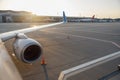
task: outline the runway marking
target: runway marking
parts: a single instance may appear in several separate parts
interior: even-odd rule
[[[79,31],[88,32],[101,34],[112,35],[116,36],[114,35],[119,36],[119,34],[110,33],[106,33],[102,32],[103,33],[94,31],[88,31],[80,30],[76,30],[74,31]]]
[[[73,37],[80,37],[80,38],[90,39],[90,40],[96,40],[96,41],[100,41],[100,42],[106,42],[106,43],[110,43],[116,46],[116,47],[120,48],[120,45],[118,45],[118,44],[112,41],[109,41],[109,40],[103,40],[103,39],[92,38],[92,37],[78,36],[78,35],[67,34],[67,33],[51,32],[51,31],[45,31],[45,32],[50,32],[50,33],[57,33],[57,34],[62,34],[62,35],[69,35],[69,36],[73,36]],[[43,30],[44,31],[44,30]]]
[[[106,33],[102,32],[91,31],[79,30],[72,30],[75,31],[79,31],[88,32],[101,34],[112,35],[120,36],[119,35],[119,34],[110,33]],[[68,30],[70,28],[74,28],[72,27],[67,27],[67,29],[65,28],[63,28],[61,29]],[[56,29],[58,28],[54,28],[52,29]]]
[[[90,61],[77,66],[63,71],[61,72],[59,77],[58,80],[68,80],[66,79],[72,76],[87,70],[94,67],[107,62],[111,60],[113,60],[120,57],[120,51],[113,53],[109,55],[107,55],[103,57]]]

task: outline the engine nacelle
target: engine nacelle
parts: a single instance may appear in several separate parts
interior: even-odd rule
[[[14,50],[15,54],[17,57],[17,58],[26,63],[32,63],[37,60],[39,60],[42,53],[42,47],[39,42],[36,41],[30,38],[29,38],[23,34],[18,34],[18,35],[13,45]]]

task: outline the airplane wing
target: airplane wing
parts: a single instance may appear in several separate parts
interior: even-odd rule
[[[0,37],[2,40],[4,42],[10,39],[15,38],[15,36],[19,33],[26,33],[38,30],[44,28],[51,27],[56,25],[63,24],[63,22],[57,22],[59,23],[54,23],[45,25],[37,26],[38,27],[29,28],[18,30],[12,31],[5,33],[0,34]]]

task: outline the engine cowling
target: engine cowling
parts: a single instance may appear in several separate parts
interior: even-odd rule
[[[15,41],[14,42],[13,46],[15,54],[19,60],[20,60],[26,63],[32,63],[40,59],[40,57],[42,53],[42,47],[40,43],[33,39],[29,38],[23,34],[19,34]]]

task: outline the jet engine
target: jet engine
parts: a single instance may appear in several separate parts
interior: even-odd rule
[[[14,52],[18,59],[26,63],[32,63],[36,61],[37,60],[39,60],[42,53],[42,48],[41,44],[33,39],[29,38],[25,35],[21,33],[19,33],[16,38],[13,44],[13,46]]]

